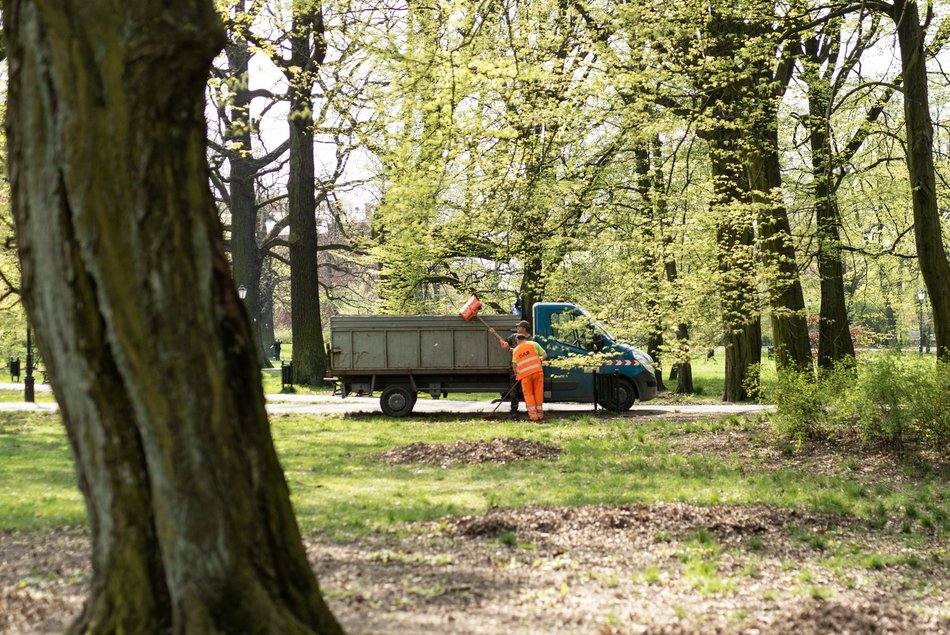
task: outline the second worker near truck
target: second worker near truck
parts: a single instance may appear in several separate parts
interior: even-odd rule
[[[528,336],[519,332],[516,337],[518,343],[513,352],[513,366],[516,380],[521,383],[528,414],[530,421],[543,421],[544,376],[542,365],[542,360],[546,359],[547,355],[543,348],[535,342],[528,339]]]
[[[516,325],[514,333],[506,340],[500,337],[493,328],[489,328],[489,333],[496,337],[500,346],[506,351],[511,351],[517,344],[516,338],[518,334],[522,334],[530,338],[530,324],[527,320],[522,320]],[[519,398],[517,386],[513,385],[508,394],[510,394],[510,409],[511,413],[518,413],[518,408]],[[510,376],[512,382],[516,382],[513,365]],[[505,396],[501,398],[504,400]]]

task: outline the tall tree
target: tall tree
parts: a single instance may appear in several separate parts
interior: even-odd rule
[[[755,273],[754,224],[757,215],[748,170],[745,136],[752,134],[750,115],[763,105],[752,80],[758,76],[758,64],[748,64],[747,52],[760,35],[757,17],[748,18],[743,7],[717,1],[711,10],[701,18],[706,42],[701,54],[709,66],[698,70],[699,85],[705,86],[709,104],[697,133],[708,142],[714,192],[710,204],[715,221],[725,346],[726,366],[723,399],[727,401],[743,400],[750,396],[750,389],[759,381],[753,368],[761,361],[761,323]]]
[[[212,58],[224,43],[224,30],[211,2],[87,0],[55,3],[3,0],[4,24],[10,55],[10,107],[7,125],[13,200],[27,309],[37,330],[76,461],[79,482],[86,501],[93,544],[93,577],[84,610],[70,630],[77,633],[176,632],[340,633],[309,566],[269,430],[250,326],[235,290],[208,181],[203,93]]]
[[[888,8],[888,13],[896,24],[901,58],[906,136],[906,162],[912,190],[915,240],[918,260],[932,310],[936,340],[937,357],[950,359],[950,260],[944,245],[938,204],[933,142],[933,124],[931,116],[926,60],[925,28],[921,22],[917,0],[895,0]],[[933,4],[928,4],[928,23],[933,14]]]
[[[875,21],[868,31],[859,33],[856,45],[841,54],[843,16],[832,15],[802,43],[802,77],[807,87],[808,107],[807,125],[811,156],[817,243],[817,256],[820,291],[820,304],[818,328],[818,363],[821,368],[830,369],[837,363],[853,361],[855,354],[847,310],[844,277],[845,264],[842,255],[843,222],[837,196],[837,190],[841,182],[840,166],[849,162],[867,134],[862,126],[843,150],[836,154],[833,146],[832,105],[849,74],[860,60],[861,55],[875,39],[878,27]],[[868,114],[866,124],[872,123],[881,113],[894,88],[889,87]]]
[[[316,71],[327,53],[322,8],[320,0],[295,0],[293,7],[288,67],[290,113],[288,118],[290,139],[290,170],[288,182],[289,254],[291,273],[291,291],[293,347],[293,360],[296,382],[304,384],[319,384],[326,374],[327,358],[324,344],[320,306],[318,275],[314,147],[313,92]]]
[[[262,273],[266,251],[259,246],[258,238],[260,223],[256,184],[262,170],[271,169],[275,160],[286,152],[289,143],[285,141],[269,152],[255,157],[252,140],[259,127],[250,112],[254,98],[266,98],[273,103],[274,95],[265,90],[250,90],[250,61],[253,53],[251,44],[245,36],[253,22],[259,0],[249,4],[247,0],[235,0],[227,7],[226,24],[228,39],[225,49],[226,69],[214,69],[220,80],[220,94],[216,93],[218,122],[223,127],[220,144],[212,143],[212,147],[228,167],[227,174],[212,172],[212,180],[229,213],[230,249],[235,281],[246,289],[245,301],[256,336],[255,342],[261,362],[269,368],[265,339],[272,338],[272,330],[266,327],[264,307],[268,299],[263,296]]]
[[[660,269],[660,264],[663,260],[664,245],[661,234],[661,219],[657,205],[658,198],[653,190],[656,183],[651,165],[652,156],[656,151],[656,144],[642,143],[634,147],[636,186],[641,204],[641,212],[640,223],[644,226],[646,239],[643,269],[646,278],[647,294],[645,305],[649,324],[648,329],[647,352],[656,361],[655,372],[658,391],[665,391],[666,387],[663,381],[663,365],[661,357],[661,350],[664,344],[664,331],[662,311],[660,304],[660,292],[661,280],[666,271]]]
[[[778,370],[810,370],[812,361],[803,293],[787,209],[782,200],[783,189],[780,157],[778,109],[791,77],[794,66],[796,47],[781,42],[773,28],[773,2],[768,2],[746,20],[744,30],[761,50],[775,53],[746,55],[752,68],[746,112],[749,137],[747,163],[752,196],[757,208],[758,235],[770,308],[770,317]]]

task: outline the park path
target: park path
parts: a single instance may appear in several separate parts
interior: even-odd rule
[[[350,396],[345,398],[329,395],[267,394],[267,411],[272,414],[331,415],[354,414],[382,414],[378,398]],[[635,405],[625,416],[638,417],[665,415],[675,415],[707,417],[756,414],[770,411],[774,408],[770,405],[726,403],[691,404],[669,404],[650,402]],[[490,413],[495,410],[496,404],[486,401],[451,399],[434,399],[420,398],[412,411],[416,414],[467,414]],[[0,411],[58,412],[58,407],[55,402],[31,402],[0,402]],[[592,412],[594,407],[590,404],[558,403],[554,404],[547,403],[544,409],[549,412]],[[22,390],[24,385],[15,383],[0,383],[0,390]],[[50,387],[46,384],[36,384],[35,393],[49,393]],[[508,404],[500,404],[497,409],[498,415],[507,415]],[[524,414],[523,404],[520,413]]]

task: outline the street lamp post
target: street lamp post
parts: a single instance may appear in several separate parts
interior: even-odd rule
[[[919,354],[922,354],[924,349],[924,329],[923,306],[925,295],[925,289],[919,289],[916,296],[918,305],[919,329]]]
[[[246,298],[247,290],[246,286],[242,284],[238,287],[238,291],[239,297],[242,301]]]

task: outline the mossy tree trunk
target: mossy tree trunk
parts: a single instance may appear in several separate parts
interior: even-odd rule
[[[249,64],[252,54],[249,43],[234,31],[225,47],[228,68],[229,102],[225,105],[227,126],[224,132],[224,152],[229,165],[227,206],[231,214],[231,245],[232,265],[236,284],[245,286],[247,293],[244,300],[255,331],[255,344],[261,364],[270,368],[264,340],[262,273],[264,254],[258,244],[259,213],[255,188],[255,181],[259,172],[273,160],[273,155],[255,158],[252,153],[252,133],[254,125],[251,119],[252,95],[249,86]],[[240,0],[230,7],[233,17],[239,19],[244,15],[246,1]]]
[[[87,504],[93,544],[93,581],[83,612],[70,630],[77,633],[338,633],[342,631],[325,604],[306,556],[268,426],[251,328],[235,291],[208,182],[203,93],[211,60],[224,43],[224,33],[211,1],[66,1],[58,3],[3,0],[4,23],[10,56],[8,130],[10,171],[26,307],[37,333],[74,452],[79,483]]]
[[[747,175],[741,160],[739,132],[735,130],[720,129],[710,136],[710,155],[714,192],[711,206],[716,222],[717,255],[723,316],[726,361],[723,401],[740,401],[748,399],[759,382],[753,367],[761,362],[761,324],[756,286],[753,219],[755,212],[749,197]]]
[[[717,261],[726,357],[723,401],[739,401],[751,398],[758,385],[757,365],[761,362],[761,320],[757,287],[754,221],[757,217],[757,207],[754,203],[748,163],[750,140],[755,138],[756,114],[763,105],[756,65],[743,64],[745,71],[741,73],[711,72],[710,76],[699,75],[700,85],[708,86],[706,116],[697,129],[699,136],[707,141],[713,189],[710,206],[715,225]],[[733,64],[752,37],[762,33],[761,25],[739,8],[723,3],[708,14],[705,27],[709,35],[704,51],[705,57],[717,63],[708,65],[714,69]]]
[[[807,40],[803,46],[805,71],[804,78],[808,87],[809,124],[811,152],[815,193],[816,233],[818,248],[817,258],[821,293],[819,317],[818,363],[820,368],[829,369],[842,362],[854,362],[855,354],[847,312],[841,241],[842,220],[837,200],[833,169],[833,154],[830,129],[830,106],[832,98],[831,71],[823,68],[833,51],[837,53],[836,42],[825,43],[816,36]]]
[[[320,384],[326,373],[327,360],[323,338],[318,279],[318,242],[316,222],[316,206],[313,117],[313,91],[315,66],[323,61],[326,51],[321,3],[315,0],[307,0],[294,3],[290,40],[291,56],[289,65],[290,95],[289,129],[290,139],[290,170],[288,184],[288,204],[290,224],[289,255],[291,274],[291,299],[294,373],[297,383],[313,385]]]
[[[938,357],[950,360],[950,260],[944,246],[938,206],[933,151],[933,126],[929,106],[929,92],[926,64],[924,31],[920,19],[917,3],[909,0],[895,0],[890,15],[896,23],[902,66],[906,136],[907,146],[906,159],[912,190],[915,241],[918,260],[932,309]]]

